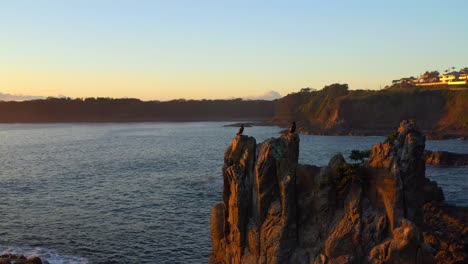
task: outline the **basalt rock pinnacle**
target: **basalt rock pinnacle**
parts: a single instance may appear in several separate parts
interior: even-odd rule
[[[211,221],[212,252],[209,263],[367,263],[442,263],[446,260],[466,260],[464,253],[466,246],[463,231],[458,238],[454,233],[458,251],[439,253],[442,249],[424,242],[431,237],[424,219],[431,219],[431,228],[440,227],[431,216],[432,212],[439,212],[437,203],[443,201],[443,194],[437,184],[425,178],[425,165],[423,155],[425,144],[424,136],[412,121],[402,121],[395,137],[390,142],[374,145],[369,162],[360,165],[348,164],[340,154],[332,158],[328,166],[322,167],[298,164],[299,150],[299,136],[292,133],[269,139],[257,145],[254,138],[242,135],[235,137],[225,153],[223,172],[224,183],[223,201],[213,207]],[[456,226],[466,233],[466,222],[459,220]],[[423,205],[430,202],[431,206]]]

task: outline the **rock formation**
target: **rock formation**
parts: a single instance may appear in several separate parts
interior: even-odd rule
[[[44,261],[43,261],[38,257],[34,257],[26,258],[26,257],[22,255],[8,254],[4,254],[0,256],[0,264],[47,264],[50,262]]]
[[[298,164],[299,150],[299,136],[291,133],[267,140],[258,145],[253,137],[237,136],[225,153],[223,172],[224,184],[223,201],[213,207],[211,223],[212,252],[209,263],[368,263],[434,263],[449,260],[466,261],[466,245],[460,242],[454,243],[452,251],[436,243],[432,245],[426,241],[432,231],[444,232],[444,226],[430,227],[424,221],[431,218],[430,213],[435,211],[425,210],[424,204],[433,201],[433,207],[438,208],[438,204],[444,199],[441,189],[434,183],[425,178],[425,163],[423,157],[425,138],[412,121],[403,121],[398,130],[398,134],[392,142],[374,145],[368,164],[348,164],[340,154],[333,157],[325,167]],[[466,218],[455,226],[464,231],[463,237],[454,238],[466,240]],[[433,240],[442,241],[440,235]]]
[[[423,209],[424,215],[423,232],[424,241],[426,244],[433,248],[435,252],[434,254],[438,263],[468,263],[468,224],[468,207],[463,208],[447,205],[443,205],[431,202],[424,205]]]
[[[434,151],[434,152],[426,150],[424,153],[426,164],[428,164],[436,166],[468,166],[468,154],[455,153],[444,151]]]

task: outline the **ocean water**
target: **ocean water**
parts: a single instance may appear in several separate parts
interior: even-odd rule
[[[222,183],[221,168],[225,149],[230,143],[238,128],[223,127],[224,122],[201,122],[197,123],[144,123],[108,124],[1,124],[0,130],[0,252],[13,252],[29,256],[39,255],[53,264],[58,263],[206,263],[210,252],[209,223],[212,206],[221,200]],[[314,136],[301,134],[300,162],[324,166],[335,153],[340,152],[347,156],[352,149],[369,149],[373,144],[382,141],[381,137]],[[468,206],[468,168],[441,168],[427,167],[427,175],[441,185],[449,203]],[[467,153],[468,141],[449,140],[445,141],[427,141],[427,149]],[[277,135],[280,129],[276,127],[253,127],[245,129],[245,134],[255,136],[258,142]]]

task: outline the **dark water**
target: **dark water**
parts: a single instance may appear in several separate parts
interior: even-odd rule
[[[210,251],[209,224],[211,207],[221,199],[221,169],[224,151],[237,129],[223,126],[220,122],[199,123],[169,123],[0,125],[0,252],[12,251],[28,255],[39,255],[53,263],[206,263]],[[300,162],[324,166],[335,152],[341,152],[347,155],[353,149],[369,149],[373,143],[382,141],[382,137],[345,137],[305,136],[301,137]],[[443,187],[449,202],[468,206],[467,168],[429,168],[426,173]],[[468,152],[468,141],[431,141],[427,142],[427,149]],[[279,129],[275,127],[246,128],[245,132],[261,141],[278,133]]]

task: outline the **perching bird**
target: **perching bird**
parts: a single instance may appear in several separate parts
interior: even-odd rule
[[[293,121],[291,127],[289,131],[289,133],[295,133],[296,129],[296,125],[295,121]]]
[[[238,135],[242,135],[242,134],[244,130],[244,126],[242,123],[241,126],[238,131],[237,134]]]

